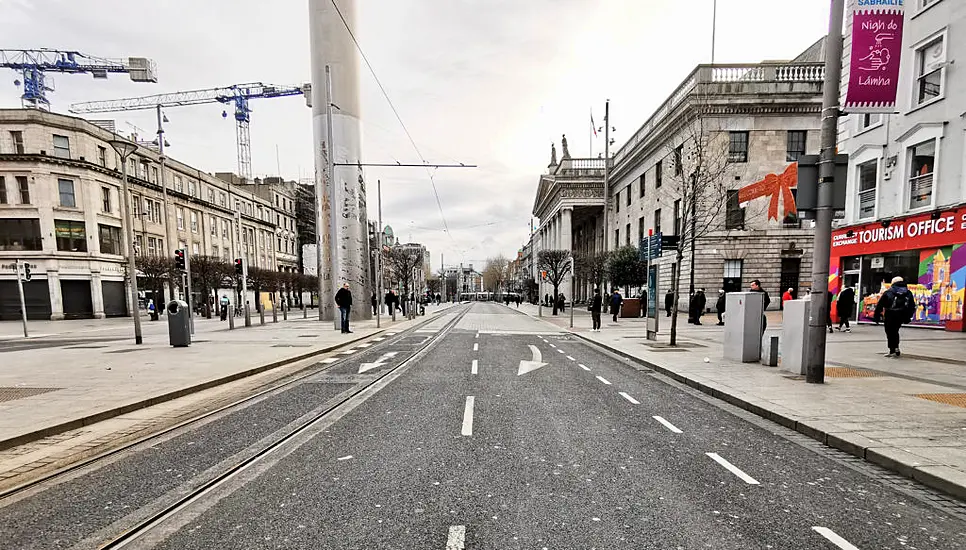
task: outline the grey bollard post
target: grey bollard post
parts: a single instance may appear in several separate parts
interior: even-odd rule
[[[252,325],[251,321],[250,306],[248,301],[246,299],[244,310],[244,318],[245,322],[244,323],[246,327],[250,327]]]
[[[265,318],[264,305],[263,303],[259,309],[260,321],[260,325],[265,325]]]
[[[227,318],[228,318],[229,326],[229,330],[233,330],[234,328],[234,308],[231,303],[230,305],[229,303],[229,312]]]
[[[808,327],[811,303],[810,299],[788,300],[784,304],[781,349],[781,369],[797,375],[806,375],[806,351],[808,347]]]
[[[761,364],[771,367],[775,367],[778,365],[779,353],[779,344],[780,340],[779,336],[772,335],[765,339],[764,338],[763,348],[761,356]]]
[[[303,305],[302,309],[303,313],[303,319],[307,319],[307,316],[308,308]]]
[[[756,292],[736,292],[727,294],[725,326],[724,335],[724,357],[729,360],[744,362],[756,362],[761,358],[763,303],[763,294]]]
[[[278,303],[274,301],[272,303],[273,311],[272,309],[273,323],[277,323],[278,321],[278,316],[277,312],[278,308]]]
[[[284,322],[288,320],[288,308],[287,303],[288,302],[283,299],[282,306],[283,318]]]

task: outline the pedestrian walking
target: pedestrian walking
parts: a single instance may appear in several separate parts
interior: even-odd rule
[[[788,288],[783,294],[781,298],[781,308],[783,311],[785,302],[794,299],[793,294],[793,288]]]
[[[833,325],[831,316],[831,312],[833,303],[833,293],[829,291],[826,294],[826,325],[830,334],[834,333],[833,329]]]
[[[349,328],[349,319],[352,302],[352,297],[351,292],[349,289],[349,284],[346,282],[340,290],[335,294],[335,302],[340,311],[342,333],[344,334],[353,333]]]
[[[377,296],[375,292],[373,292],[371,298],[371,304],[373,315],[377,315],[378,313],[378,300]]]
[[[717,326],[722,326],[725,324],[723,319],[726,308],[726,293],[724,289],[719,289],[719,293],[716,304],[716,309],[718,321]]]
[[[156,311],[156,307],[153,300],[149,300],[148,303],[147,309],[149,313],[149,318],[153,321],[158,320],[158,316]]]
[[[229,304],[229,298],[223,294],[220,299],[220,319],[223,321],[227,320]]]
[[[546,307],[550,307],[550,298],[549,293],[546,293],[544,299],[544,306]]]
[[[603,301],[599,287],[594,289],[594,295],[588,308],[592,315],[592,332],[599,332],[601,327],[601,313]]]
[[[384,298],[384,302],[387,308],[388,312],[394,322],[396,319],[396,297],[393,290],[387,292]]]
[[[691,318],[689,322],[696,325],[701,325],[700,319],[704,312],[707,300],[705,295],[703,289],[699,289],[692,298],[691,302],[689,305],[689,313]]]
[[[613,322],[618,322],[618,317],[623,302],[623,298],[618,289],[615,288],[610,298],[610,310],[613,316]]]
[[[673,305],[674,299],[674,294],[672,290],[668,290],[665,296],[665,307],[667,318],[672,316]]]
[[[892,283],[889,289],[885,291],[879,299],[874,312],[874,320],[877,324],[883,321],[889,352],[885,356],[891,358],[901,358],[899,330],[903,324],[907,324],[911,321],[916,310],[916,301],[903,279],[897,276],[892,279]]]
[[[763,294],[763,305],[761,329],[762,337],[767,327],[767,320],[765,313],[770,303],[770,298],[768,294],[761,285],[760,280],[756,279],[751,282],[750,289],[751,292],[759,292]]]
[[[563,313],[565,312],[565,308],[566,302],[565,297],[563,293],[560,293],[557,298],[557,306],[560,312]]]
[[[855,290],[851,287],[845,287],[839,294],[837,302],[837,314],[839,321],[838,330],[842,331],[844,326],[846,332],[851,332],[850,323],[850,319],[854,311],[855,303]]]

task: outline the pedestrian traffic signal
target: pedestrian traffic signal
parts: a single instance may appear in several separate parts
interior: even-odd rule
[[[24,265],[24,281],[30,281],[31,279],[31,267],[29,263],[25,262]]]
[[[241,258],[236,258],[234,261],[235,272],[238,276],[243,274],[243,263]]]
[[[182,270],[186,269],[185,257],[185,253],[184,249],[179,249],[175,251],[175,263],[176,269]]]

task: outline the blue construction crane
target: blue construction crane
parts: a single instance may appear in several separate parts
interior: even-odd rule
[[[54,89],[47,81],[45,73],[50,72],[73,74],[89,73],[95,78],[107,78],[109,73],[127,73],[132,81],[157,83],[155,63],[149,59],[141,57],[130,57],[126,60],[99,58],[73,51],[42,49],[25,50],[21,49],[0,49],[0,67],[22,71],[23,94],[21,98],[23,107],[49,109],[50,103],[46,94]],[[15,85],[20,86],[22,81],[16,80]]]
[[[71,105],[70,112],[81,114],[144,110],[212,103],[233,104],[237,131],[238,163],[239,175],[250,180],[252,178],[249,123],[251,110],[248,100],[255,99],[304,95],[307,105],[311,106],[311,85],[293,86],[270,85],[261,83],[247,83],[224,87],[164,94],[135,98],[79,103]],[[223,111],[222,116],[227,117],[228,113]]]

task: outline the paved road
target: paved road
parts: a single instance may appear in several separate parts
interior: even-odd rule
[[[349,409],[202,497],[130,547],[247,549],[252,548],[457,548],[851,549],[966,549],[966,520],[932,493],[896,489],[871,466],[858,466],[801,445],[776,426],[750,422],[720,406],[500,305],[478,304],[431,349],[377,391],[366,391]],[[331,369],[243,409],[124,456],[106,466],[0,506],[0,539],[12,548],[92,548],[172,501],[297,421],[397,365],[459,314],[454,311],[417,330],[356,351]]]

